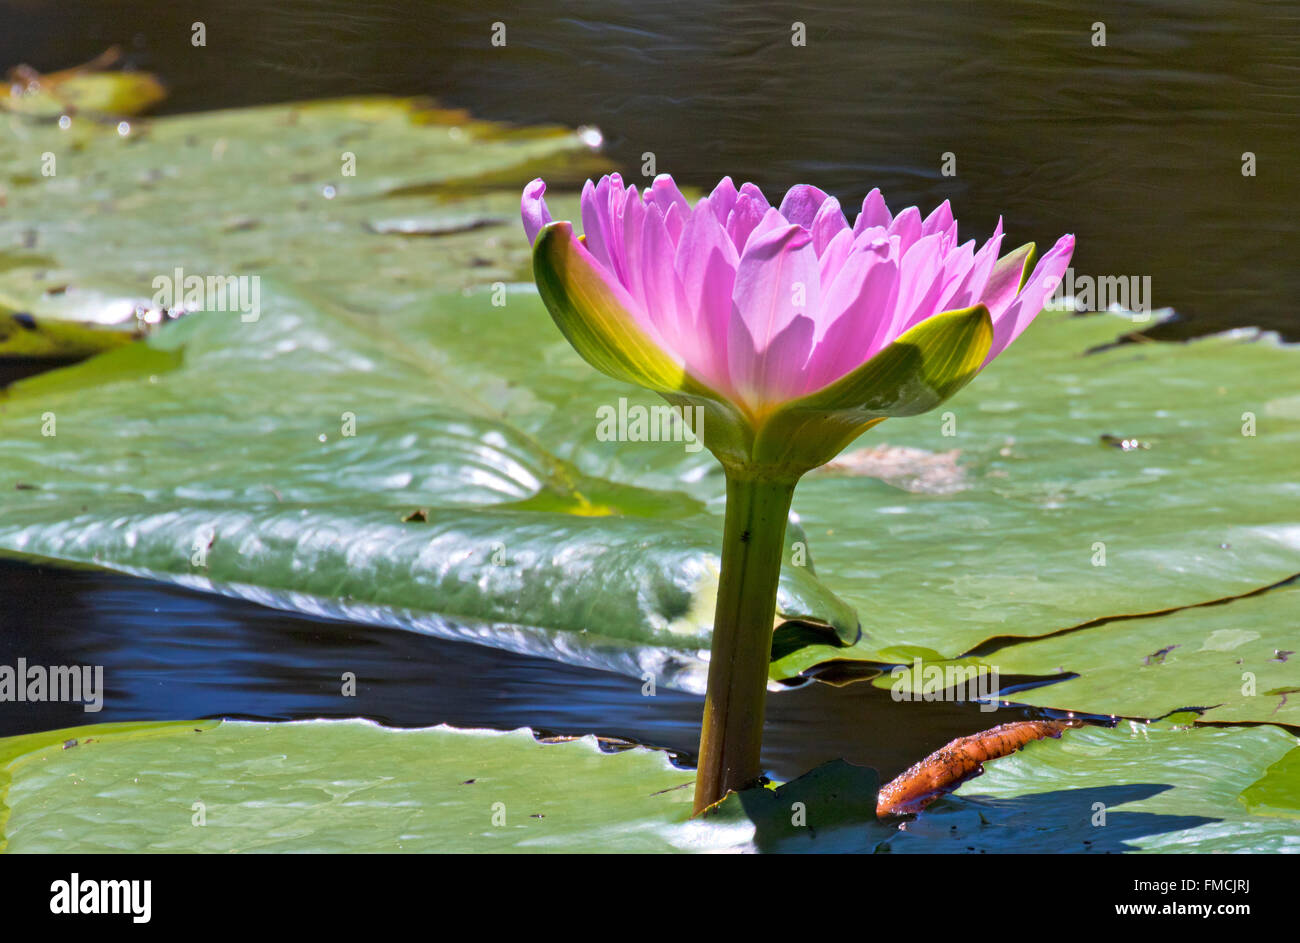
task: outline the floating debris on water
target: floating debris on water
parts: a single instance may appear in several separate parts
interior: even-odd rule
[[[1101,443],[1126,452],[1140,450],[1150,449],[1150,443],[1136,438],[1115,436],[1107,434],[1103,434],[1098,437]]]

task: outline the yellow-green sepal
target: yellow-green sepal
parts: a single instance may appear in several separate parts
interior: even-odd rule
[[[911,416],[933,409],[957,392],[978,373],[991,346],[994,328],[986,306],[979,304],[969,308],[941,313],[913,327],[861,366],[818,392],[785,403],[772,413],[758,429],[750,462],[775,474],[802,474],[831,460],[863,431],[891,416]]]
[[[1015,279],[1016,289],[1011,295],[1017,294],[1026,284],[1032,272],[1032,267],[1036,254],[1036,243],[1029,242],[1006,254],[995,263],[988,279],[987,286],[1000,286],[1004,281]],[[986,286],[985,297],[988,297],[989,288]]]
[[[533,248],[534,277],[540,294],[555,323],[576,351],[591,365],[607,375],[659,392],[684,391],[689,381],[685,370],[636,324],[626,293],[599,269],[575,237],[570,223],[561,221],[548,224],[539,234]]]
[[[633,302],[624,289],[593,260],[567,221],[555,221],[542,228],[533,246],[534,277],[541,297],[557,326],[579,355],[592,366],[606,375],[661,393],[673,406],[703,409],[702,427],[704,443],[724,464],[742,462],[749,454],[753,440],[753,426],[728,399],[690,374],[639,325],[631,310]]]

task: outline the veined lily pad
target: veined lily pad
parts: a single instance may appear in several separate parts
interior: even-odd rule
[[[1300,609],[1300,586],[1287,586],[1225,604],[1191,608],[1167,615],[1119,620],[1009,646],[976,659],[934,664],[941,669],[949,664],[994,667],[1002,674],[1051,676],[1065,671],[1079,676],[1008,695],[1016,702],[1084,713],[1143,718],[1161,717],[1176,711],[1196,709],[1204,722],[1267,722],[1300,726],[1300,629],[1295,621]],[[886,688],[893,682],[886,675],[871,683]]]
[[[1125,322],[1113,316],[1069,317],[1048,311],[995,363],[939,412],[914,419],[887,421],[861,440],[939,453],[958,449],[964,488],[911,492],[871,479],[813,474],[802,483],[794,504],[819,552],[819,574],[856,606],[863,617],[864,641],[850,654],[805,648],[774,666],[777,674],[793,675],[825,659],[851,657],[890,663],[904,647],[925,648],[940,657],[958,657],[992,636],[1032,637],[1109,616],[1150,613],[1251,592],[1300,572],[1300,488],[1294,481],[1295,456],[1300,454],[1300,418],[1289,379],[1300,370],[1300,350],[1246,330],[1180,344],[1131,344],[1085,353],[1112,340]],[[1292,619],[1264,632],[1264,639],[1286,649],[1298,634]]]

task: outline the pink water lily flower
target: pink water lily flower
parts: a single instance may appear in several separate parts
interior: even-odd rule
[[[753,183],[736,188],[728,177],[692,207],[668,175],[660,175],[642,193],[613,173],[585,186],[581,195],[582,239],[575,238],[568,222],[553,222],[544,199],[545,182],[535,179],[523,191],[522,214],[526,233],[535,246],[535,268],[544,299],[569,339],[598,368],[665,392],[703,390],[706,398],[726,402],[755,431],[783,407],[835,387],[898,342],[924,336],[912,330],[950,312],[965,312],[967,325],[986,320],[991,332],[986,348],[975,330],[961,344],[981,351],[978,365],[964,362],[962,383],[1005,349],[1039,313],[1061,279],[1073,251],[1073,236],[1062,236],[1029,274],[1032,243],[999,258],[1003,236],[1001,219],[987,243],[958,242],[957,225],[947,201],[924,218],[914,206],[892,215],[878,189],[869,193],[852,225],[837,200],[811,184],[793,186],[775,208]],[[626,373],[627,360],[652,356],[646,345],[656,348],[681,376],[656,383]],[[583,332],[596,320],[629,322],[584,344],[573,337],[575,311]],[[866,419],[922,411],[914,404],[880,402]],[[930,359],[911,357],[912,366],[929,376],[945,345],[933,344]],[[856,405],[837,395],[820,405],[843,409]]]
[[[1032,244],[1001,257],[1002,223],[978,250],[973,240],[959,244],[956,224],[947,201],[923,219],[916,207],[892,215],[877,189],[868,194],[852,227],[836,200],[812,185],[794,186],[774,209],[756,186],[724,179],[692,208],[669,176],[660,176],[642,193],[613,174],[586,184],[581,197],[582,238],[569,222],[551,220],[540,178],[525,187],[521,207],[539,293],[557,326],[581,356],[603,373],[655,390],[672,404],[703,410],[702,439],[724,467],[726,509],[694,799],[695,812],[703,814],[731,790],[740,791],[760,781],[763,714],[786,526],[800,476],[830,460],[861,433],[889,417],[921,414],[952,396],[1016,338],[1041,311],[1069,264],[1074,237],[1063,236],[1031,272]]]

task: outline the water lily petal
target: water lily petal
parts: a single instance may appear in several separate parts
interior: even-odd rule
[[[946,199],[924,219],[922,226],[922,235],[945,232],[952,228],[954,223],[950,202]]]
[[[726,224],[728,234],[738,254],[744,249],[753,231],[768,212],[770,208],[760,193],[757,197],[744,189],[751,185],[746,184],[740,191]]]
[[[709,206],[720,224],[724,227],[738,197],[738,193],[730,176],[725,176],[715,187],[709,196]],[[700,208],[697,204],[696,211]]]
[[[852,231],[846,229],[839,232],[819,255],[819,279],[822,286],[827,286],[831,285],[853,248],[855,240]]]
[[[943,256],[941,250],[942,235],[938,233],[922,237],[904,251],[900,265],[900,290],[885,342],[893,339],[936,310],[939,292],[942,288]]]
[[[666,218],[671,207],[675,205],[680,206],[681,212],[690,213],[689,203],[681,193],[670,175],[664,174],[658,174],[654,179],[646,197],[647,201],[657,205]]]
[[[877,227],[887,228],[892,224],[893,218],[879,189],[875,188],[864,199],[860,213],[853,227],[854,235],[858,235],[867,229]]]
[[[718,392],[686,369],[677,357],[670,353],[638,305],[610,273],[599,265],[574,234],[570,222],[551,222],[541,230],[534,246],[534,276],[543,302],[566,339],[589,364],[607,375],[658,392],[675,405],[704,409],[703,431],[705,444],[722,462],[737,465],[746,461],[752,449],[753,424],[740,412],[730,397]]]
[[[986,307],[978,305],[964,310],[941,313],[918,324],[855,370],[823,389],[783,404],[769,415],[756,434],[751,460],[758,466],[797,473],[828,462],[863,431],[887,417],[915,415],[938,406],[973,378],[983,363],[993,337],[993,326]]]
[[[784,225],[752,236],[738,262],[733,300],[759,352],[798,315],[817,311],[820,303],[820,285],[818,260],[808,231],[796,225]],[[732,359],[733,373],[737,362]]]
[[[598,263],[575,236],[570,222],[553,222],[543,227],[534,245],[534,276],[542,299],[566,339],[589,364],[607,375],[659,391],[678,391],[688,386],[684,366],[668,352],[627,291]]]
[[[918,208],[913,206],[907,208],[894,218],[888,228],[890,235],[896,235],[901,239],[900,253],[905,254],[922,236],[922,222]]]
[[[810,231],[818,212],[829,196],[826,192],[814,186],[806,184],[799,184],[790,188],[783,199],[779,209],[783,217],[790,223],[797,225]]]
[[[1031,242],[1019,247],[997,261],[994,266],[985,287],[979,296],[979,300],[987,307],[995,319],[999,317],[1013,301],[1016,295],[1025,284],[1029,274],[1029,265],[1035,252],[1035,244]]]
[[[826,293],[823,302],[823,312],[830,322],[824,326],[809,360],[806,393],[827,386],[864,362],[884,345],[890,312],[894,311],[899,285],[897,260],[891,256],[892,243],[885,241],[882,247],[856,249]]]
[[[696,313],[693,324],[700,355],[695,364],[704,379],[717,389],[731,388],[726,356],[728,329],[732,311],[732,301],[738,258],[735,248],[712,208],[713,197],[701,199],[684,229],[677,247],[674,261],[688,309]]]
[[[729,323],[728,346],[732,384],[750,416],[759,417],[775,404],[798,395],[804,386],[803,372],[812,344],[814,324],[811,318],[800,315],[789,321],[784,328],[764,345],[759,345],[749,330],[744,319],[737,312]]]
[[[638,262],[641,270],[641,285],[645,301],[645,314],[664,344],[685,364],[690,363],[694,345],[693,332],[688,313],[690,309],[674,264],[675,246],[670,236],[666,217],[657,204],[651,203],[645,210]]]
[[[842,232],[848,231],[848,223],[837,199],[829,197],[821,205],[811,225],[814,249],[820,258],[834,238]]]
[[[580,200],[580,208],[585,246],[597,262],[610,269],[615,270],[611,257],[609,246],[616,241],[612,231],[610,207],[610,189],[609,178],[605,177],[597,184],[588,179],[583,188]]]
[[[640,261],[643,257],[642,244],[644,221],[647,210],[635,186],[629,186],[625,194],[622,227],[622,242],[623,256],[627,260],[624,285],[633,298],[644,306],[645,300],[644,283]]]
[[[997,261],[1003,237],[1003,222],[1000,216],[992,236],[978,251],[965,277],[945,303],[946,309],[956,309],[968,306],[983,295],[991,273]]]
[[[541,178],[536,178],[524,187],[521,203],[521,213],[526,235],[530,243],[535,243],[538,234],[544,226],[553,221],[544,199],[546,184]]]
[[[1004,351],[1027,327],[1042,310],[1057,288],[1070,261],[1074,246],[1074,235],[1068,234],[1061,237],[1053,247],[1040,261],[1012,304],[994,320],[994,339],[986,359],[986,363]]]

